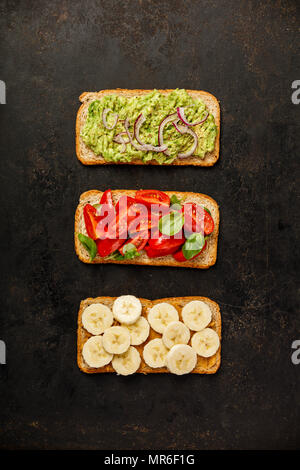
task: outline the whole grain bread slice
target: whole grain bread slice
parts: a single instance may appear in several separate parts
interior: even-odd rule
[[[186,202],[194,202],[204,206],[210,211],[214,221],[215,226],[212,235],[208,237],[206,249],[198,257],[193,260],[188,260],[184,262],[179,262],[174,259],[172,255],[164,256],[156,258],[149,258],[143,249],[140,256],[129,260],[117,260],[100,257],[98,253],[91,263],[88,252],[80,242],[78,238],[78,232],[87,235],[83,214],[83,208],[87,203],[94,204],[99,203],[101,196],[104,192],[96,190],[91,190],[81,194],[79,204],[76,209],[74,234],[75,244],[75,250],[80,260],[85,263],[92,264],[106,263],[162,266],[185,267],[206,269],[215,264],[217,256],[217,250],[219,227],[219,207],[215,200],[206,195],[198,193],[171,191],[164,191],[170,196],[175,195]],[[115,204],[123,194],[132,197],[135,195],[135,190],[112,190],[112,197]]]
[[[80,135],[83,127],[86,121],[89,104],[93,101],[101,98],[106,95],[116,94],[127,97],[140,96],[150,92],[153,90],[146,90],[136,89],[132,90],[126,89],[113,89],[111,90],[102,90],[98,92],[86,92],[81,94],[79,98],[82,103],[78,111],[76,121],[76,153],[79,160],[86,165],[96,165],[115,164],[115,162],[107,162],[101,155],[97,155],[85,145]],[[215,142],[215,147],[213,151],[206,154],[204,159],[194,156],[184,159],[176,158],[170,165],[175,165],[180,166],[184,165],[203,166],[213,166],[219,158],[220,124],[220,108],[219,103],[215,96],[205,91],[185,90],[190,94],[192,98],[201,99],[205,104],[210,113],[214,116],[215,122],[218,130]],[[145,163],[140,158],[127,163],[119,162],[116,164],[123,164],[144,165]],[[164,90],[157,90],[163,94],[167,94],[173,91],[171,88]],[[156,165],[160,165],[154,159],[145,164]]]
[[[79,367],[83,372],[91,374],[96,373],[115,372],[111,364],[105,366],[100,368],[92,368],[85,363],[82,354],[82,349],[84,344],[92,335],[83,328],[82,321],[82,314],[86,307],[94,303],[101,303],[111,308],[116,297],[99,297],[95,298],[88,298],[81,301],[78,316],[77,345],[77,362]],[[194,296],[192,297],[174,297],[159,299],[153,301],[146,299],[140,298],[142,306],[142,316],[147,318],[149,310],[156,304],[163,302],[167,302],[173,305],[178,312],[180,321],[182,321],[181,311],[184,306],[191,301],[196,300],[200,300],[204,302],[210,307],[212,314],[212,319],[208,327],[214,329],[217,333],[221,342],[221,315],[219,305],[207,297]],[[208,358],[197,356],[197,363],[195,368],[191,373],[200,374],[212,374],[216,373],[220,366],[221,360],[221,345],[216,354]],[[169,373],[167,367],[153,369],[146,364],[143,358],[142,352],[144,347],[151,339],[162,337],[150,327],[150,333],[148,339],[141,345],[135,346],[139,352],[141,357],[141,364],[137,372],[145,374],[154,373]],[[116,320],[113,325],[119,324]]]

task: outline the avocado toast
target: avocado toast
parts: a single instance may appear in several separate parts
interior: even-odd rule
[[[78,159],[85,165],[116,164],[132,164],[139,165],[146,164],[211,166],[215,164],[219,157],[220,119],[220,108],[217,99],[209,93],[203,91],[187,90],[136,90],[116,89],[97,92],[85,92],[79,97],[82,104],[77,114],[76,127],[76,151]]]

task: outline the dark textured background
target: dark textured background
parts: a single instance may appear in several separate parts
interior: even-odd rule
[[[300,446],[300,367],[291,363],[291,342],[300,338],[300,323],[296,279],[299,263],[297,239],[297,197],[296,174],[299,156],[299,107],[291,103],[291,82],[299,78],[299,2],[295,1],[111,1],[42,1],[0,1],[0,78],[7,83],[7,105],[0,106],[1,256],[1,313],[0,336],[7,344],[7,365],[0,366],[0,448],[167,449],[296,448]],[[109,375],[88,376],[81,373],[76,365],[76,324],[79,301],[88,296],[119,295],[124,292],[150,298],[169,296],[206,295],[220,303],[223,317],[223,345],[221,370],[214,376],[136,376],[125,378]],[[164,167],[83,167],[75,157],[74,126],[81,92],[115,88],[187,88],[208,90],[219,98],[222,112],[221,154],[219,163],[213,169]],[[183,269],[108,265],[98,266],[83,265],[76,257],[73,246],[73,218],[79,195],[85,190],[108,187],[173,189],[207,193],[218,201],[221,211],[221,230],[217,264],[207,271]]]

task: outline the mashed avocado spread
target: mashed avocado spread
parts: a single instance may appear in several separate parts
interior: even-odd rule
[[[90,103],[86,121],[81,133],[82,141],[97,155],[102,155],[106,161],[115,162],[129,162],[135,159],[140,159],[145,163],[153,159],[160,163],[172,163],[179,153],[184,153],[193,145],[194,139],[190,134],[180,134],[170,122],[164,128],[163,140],[168,147],[168,155],[162,152],[142,151],[135,149],[129,142],[126,146],[126,151],[122,153],[122,145],[113,141],[114,137],[118,134],[125,131],[124,120],[128,117],[130,124],[129,130],[133,135],[133,124],[142,112],[146,119],[140,129],[140,137],[144,143],[158,146],[158,132],[159,126],[163,119],[170,114],[176,112],[176,107],[185,107],[185,116],[190,123],[199,121],[205,117],[208,111],[202,100],[194,99],[183,89],[177,89],[165,96],[156,90],[142,96],[126,97],[115,95],[109,95]],[[209,114],[204,123],[191,128],[198,135],[198,145],[194,155],[203,159],[206,153],[214,149],[217,130],[213,115]],[[120,117],[114,129],[110,130],[103,126],[102,112],[107,107],[110,111],[107,115],[107,123],[110,128],[115,120],[115,113]]]

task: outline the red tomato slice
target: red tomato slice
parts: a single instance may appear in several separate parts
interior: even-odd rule
[[[207,245],[207,244],[206,240],[205,243],[201,251],[196,255],[189,260],[186,259],[183,254],[182,249],[179,251],[173,254],[174,259],[179,262],[189,261],[194,259],[198,257],[205,249]]]
[[[128,223],[128,219],[131,220],[128,216],[128,211],[131,206],[136,202],[134,198],[128,197],[123,195],[119,200],[115,207],[116,211],[116,215],[115,220],[112,221],[108,226],[107,232],[107,236],[111,238],[122,238],[123,240],[127,238]]]
[[[194,203],[185,203],[184,206],[183,211],[189,207],[189,211],[185,221],[184,227],[187,232],[194,232],[198,231],[202,232],[206,235],[210,235],[214,229],[214,223],[213,219],[209,213],[201,206]]]
[[[96,242],[99,255],[102,257],[104,257],[108,256],[121,247],[124,243],[124,239],[110,239],[108,238],[104,240],[99,240]]]
[[[135,202],[137,203],[132,204],[128,211],[128,216],[127,220],[128,226],[128,233],[132,236],[140,232],[143,232],[151,227],[151,221],[149,213],[150,213],[148,207],[143,204]]]
[[[107,189],[102,195],[100,202],[101,206],[103,204],[107,204],[112,207],[113,205],[112,194],[111,189]]]
[[[173,254],[178,248],[178,246],[172,247],[166,247],[158,249],[156,249],[149,245],[147,245],[146,247],[145,245],[145,250],[149,258],[153,258],[157,257],[166,256],[170,254]]]
[[[163,206],[169,207],[170,205],[170,200],[169,196],[165,193],[161,191],[157,190],[140,190],[136,192],[135,197],[136,201],[137,201],[144,204],[150,208],[152,204],[159,204]]]
[[[164,256],[176,252],[181,245],[185,242],[185,238],[181,237],[180,239],[175,239],[174,237],[170,237],[161,234],[158,238],[149,240],[149,246],[144,247],[149,257],[153,257]]]
[[[95,207],[94,207],[90,204],[86,204],[84,207],[83,212],[85,224],[86,229],[89,237],[96,241],[97,237],[96,230],[97,225],[100,220],[100,217],[96,215],[97,211]]]
[[[129,244],[133,244],[136,248],[138,252],[142,250],[145,246],[146,245],[149,238],[149,232],[147,229],[146,231],[138,233],[135,237],[128,239],[125,243],[119,250],[120,254],[124,256],[124,247]]]

